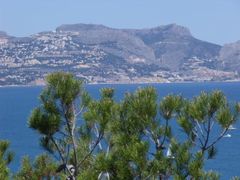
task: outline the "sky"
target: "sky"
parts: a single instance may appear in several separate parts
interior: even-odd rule
[[[146,28],[175,23],[189,28],[193,36],[199,39],[223,45],[224,44],[240,40],[240,0],[0,0],[0,30],[7,32],[10,35],[21,37],[26,36],[43,31],[55,30],[59,26],[63,24],[87,23],[100,24],[115,28]]]

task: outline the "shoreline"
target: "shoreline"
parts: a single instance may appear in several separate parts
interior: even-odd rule
[[[151,84],[185,84],[198,83],[202,84],[211,83],[240,83],[240,80],[232,80],[230,81],[185,81],[167,82],[109,82],[99,83],[95,82],[91,83],[85,83],[85,85],[91,85],[89,86],[96,85],[132,85],[138,85],[144,84],[142,85]],[[30,84],[32,85],[0,85],[0,88],[18,88],[23,87],[21,88],[36,87],[43,87],[47,84],[38,84],[34,85]]]

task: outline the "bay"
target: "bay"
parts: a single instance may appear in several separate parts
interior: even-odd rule
[[[38,97],[43,87],[4,87],[0,89],[0,139],[5,139],[11,141],[11,148],[15,153],[14,161],[11,163],[10,168],[15,172],[17,171],[20,165],[21,158],[25,155],[27,155],[33,158],[39,153],[44,152],[38,144],[38,134],[30,129],[28,127],[27,121],[32,109],[38,105],[39,103]],[[229,101],[234,102],[240,101],[240,82],[227,82],[225,83],[186,83],[152,84],[103,84],[87,85],[86,88],[94,98],[99,98],[99,90],[104,87],[111,87],[115,89],[115,96],[116,100],[120,100],[126,92],[134,92],[138,87],[152,86],[156,88],[160,99],[169,94],[179,94],[187,98],[191,98],[200,94],[201,91],[209,92],[215,90],[222,90],[227,97]],[[221,176],[221,179],[228,179],[233,176],[240,176],[239,166],[240,168],[240,124],[239,122],[234,126],[238,129],[230,130],[231,138],[223,138],[218,145],[218,153],[215,159],[207,161],[205,168],[214,170],[220,172]]]

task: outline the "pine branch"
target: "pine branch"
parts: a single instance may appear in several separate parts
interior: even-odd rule
[[[207,133],[204,145],[202,148],[203,153],[206,149],[208,143],[211,130],[211,117],[208,117],[207,129]]]
[[[74,164],[76,172],[77,175],[77,169],[76,167],[78,167],[77,153],[76,150],[77,146],[76,146],[74,134],[75,126],[75,115],[72,123],[72,127],[71,128],[70,121],[68,118],[66,112],[67,114],[67,112],[66,108],[68,108],[64,106],[63,102],[61,102],[62,108],[64,113],[64,117],[67,125],[68,132],[72,142],[73,147],[74,159]]]
[[[102,133],[100,134],[99,135],[94,145],[91,150],[90,150],[88,154],[87,153],[83,159],[82,159],[78,165],[78,167],[91,155],[100,142],[103,137],[104,134]]]
[[[166,120],[165,125],[164,136],[162,141],[160,145],[159,144],[159,148],[162,148],[165,142],[166,138],[166,134],[168,126],[168,120]]]
[[[230,127],[226,128],[225,128],[218,138],[205,148],[206,150],[210,148],[210,147],[214,145],[225,135],[229,128]]]
[[[62,161],[62,163],[66,163],[65,162],[62,152],[60,148],[52,136],[50,138],[51,140],[55,146],[59,154]]]

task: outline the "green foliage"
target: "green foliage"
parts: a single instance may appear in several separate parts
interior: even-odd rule
[[[31,159],[30,161],[29,157],[24,157],[22,160],[21,168],[18,173],[14,176],[14,179],[19,180],[31,180],[46,179],[59,178],[64,175],[56,174],[56,172],[57,166],[49,156],[45,154],[38,156],[32,164]]]
[[[37,108],[33,110],[32,115],[29,121],[30,127],[34,129],[37,129],[39,132],[40,133],[47,136],[51,136],[59,130],[60,122],[60,116],[58,113],[54,112],[46,112],[41,108]],[[45,105],[47,106],[49,105]],[[48,108],[50,107],[46,107]]]
[[[217,114],[217,117],[216,118],[220,125],[224,128],[228,128],[230,124],[234,122],[234,121],[233,117],[234,118],[229,108],[223,107],[225,108],[221,108]]]
[[[44,94],[40,97],[43,99],[46,97],[56,99],[54,100],[59,99],[61,102],[62,103],[66,105],[70,105],[77,97],[79,95],[80,95],[82,86],[82,82],[74,78],[72,74],[63,73],[61,72],[57,72],[59,73],[54,73],[47,76],[47,87],[43,93]]]
[[[163,117],[167,120],[171,119],[174,114],[175,113],[179,112],[179,111],[181,108],[184,102],[181,96],[177,96],[169,95],[165,97],[164,97],[162,101],[160,103],[160,112]]]
[[[177,142],[174,140],[173,139],[171,145],[171,149],[174,159],[173,163],[172,165],[174,169],[174,177],[177,179],[185,179],[188,177],[192,177],[196,179],[200,179],[198,178],[202,177],[203,171],[203,162],[204,164],[203,158],[203,154],[200,150],[200,153],[199,151],[195,153],[191,152],[191,148],[192,146],[191,142],[185,141],[187,142],[182,143],[182,144]]]
[[[14,155],[13,152],[9,151],[8,152],[9,145],[10,145],[8,141],[0,141],[0,179],[3,180],[8,179],[10,174],[9,175],[9,170],[7,166],[13,159]]]
[[[77,156],[77,152],[79,137],[77,122],[86,104],[88,104],[91,100],[88,94],[83,90],[81,81],[74,78],[71,74],[60,72],[51,74],[46,78],[47,84],[40,96],[41,105],[32,111],[31,117],[29,119],[29,127],[39,132],[41,136],[40,140],[40,144],[49,152],[55,156],[53,157],[58,157],[57,160],[61,160],[61,164],[73,164],[77,171],[78,169],[78,163],[80,160]]]
[[[185,105],[183,109],[180,113],[178,118],[178,122],[191,141],[201,147],[201,151],[208,151],[208,157],[213,158],[216,153],[215,145],[224,135],[227,131],[230,125],[234,123],[237,119],[239,112],[238,105],[235,105],[235,109],[234,107],[229,105],[225,97],[222,92],[218,91],[213,91],[215,92],[209,93],[202,92],[198,97],[196,97],[191,101],[186,101]],[[218,136],[211,134],[214,128],[218,128],[222,129]]]
[[[142,88],[133,93],[127,93],[123,99],[119,102],[114,100],[114,90],[110,88],[105,88],[101,90],[101,98],[94,101],[82,87],[82,82],[74,78],[72,75],[63,73],[55,73],[47,77],[47,85],[44,89],[40,97],[41,105],[34,110],[29,120],[29,126],[33,129],[39,132],[41,137],[40,142],[45,149],[56,158],[58,166],[64,164],[72,164],[76,169],[74,176],[78,179],[104,179],[104,178],[117,179],[220,179],[218,174],[211,172],[205,172],[203,167],[206,160],[215,157],[217,150],[215,146],[228,130],[229,126],[237,120],[240,108],[238,104],[234,106],[229,105],[224,95],[219,91],[215,91],[211,93],[202,93],[198,96],[190,100],[176,95],[169,95],[158,101],[156,90],[151,87]],[[31,164],[28,159],[24,159],[22,167],[17,177],[21,177],[29,173],[34,176],[39,177],[43,175],[55,176],[54,171],[57,167],[52,161],[42,157],[36,160],[36,164]],[[176,135],[176,130],[172,131],[172,123],[178,125],[177,129],[181,129],[180,136]],[[221,129],[220,134],[212,134],[214,128]],[[70,175],[69,171],[65,169],[64,173],[65,177]],[[179,137],[187,137],[184,139]]]
[[[205,172],[202,177],[203,180],[219,180],[220,179],[220,175],[216,172],[210,171],[209,172]]]

